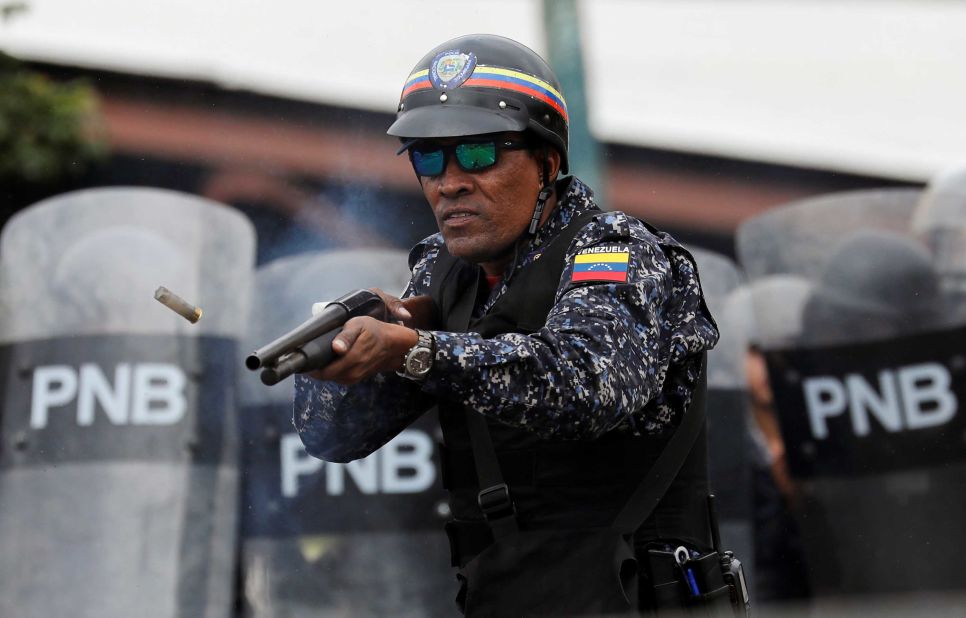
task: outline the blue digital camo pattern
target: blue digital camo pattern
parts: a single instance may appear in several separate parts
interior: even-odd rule
[[[347,461],[367,455],[384,444],[438,400],[461,402],[497,420],[532,431],[543,438],[568,440],[593,438],[613,429],[635,435],[659,433],[672,424],[689,403],[699,370],[696,354],[715,345],[719,333],[703,302],[696,268],[680,245],[666,234],[655,235],[640,221],[619,212],[603,212],[579,231],[567,253],[567,263],[560,280],[555,303],[544,327],[532,335],[507,334],[487,339],[475,333],[434,332],[438,350],[430,377],[420,385],[388,372],[349,388],[297,376],[293,421],[309,453],[331,461]],[[575,253],[592,246],[626,245],[630,253],[627,283],[570,282]],[[596,207],[590,189],[574,177],[569,184],[553,214],[531,242],[513,273],[538,259],[543,247],[574,217]],[[444,240],[438,233],[418,244],[410,255],[413,277],[403,297],[428,293],[432,269]],[[486,312],[506,290],[506,278],[491,293],[481,310]]]

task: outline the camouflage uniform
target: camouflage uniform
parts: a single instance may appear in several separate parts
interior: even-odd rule
[[[704,303],[694,263],[675,240],[620,212],[602,212],[578,232],[569,250],[553,307],[543,328],[531,335],[506,334],[486,339],[475,333],[434,332],[437,349],[433,368],[425,382],[417,383],[390,373],[379,374],[350,388],[297,376],[293,421],[309,453],[330,461],[343,462],[364,457],[387,442],[438,400],[458,401],[492,418],[547,439],[587,440],[613,430],[633,435],[658,434],[674,422],[689,403],[698,375],[697,355],[717,343],[718,331]],[[508,271],[510,284],[514,274],[538,258],[544,248],[574,216],[597,208],[590,189],[574,177],[558,183],[558,206]],[[575,254],[589,248],[618,244],[630,253],[626,282],[572,281]],[[418,244],[409,256],[413,277],[403,296],[428,294],[434,264],[444,240],[437,233]],[[474,311],[483,315],[508,288],[506,276]]]

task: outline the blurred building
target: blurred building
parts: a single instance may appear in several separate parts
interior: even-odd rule
[[[223,88],[210,83],[159,78],[47,64],[34,64],[33,68],[63,79],[81,77],[97,85],[113,154],[109,164],[88,180],[94,185],[139,185],[170,188],[203,195],[238,207],[251,217],[259,233],[259,261],[302,250],[347,245],[357,238],[366,245],[408,247],[436,229],[406,157],[395,157],[396,141],[384,134],[394,116],[357,109],[310,103]],[[805,196],[854,188],[900,184],[899,180],[887,177],[823,171],[784,165],[610,143],[604,143],[604,172],[610,201],[604,206],[637,215],[693,244],[732,254],[733,233],[739,222],[772,206]]]
[[[405,6],[379,2],[361,3],[359,12],[291,2],[271,13],[246,0],[227,13],[178,1],[154,10],[103,0],[78,5],[51,0],[0,25],[0,48],[59,78],[85,77],[99,90],[114,158],[90,183],[168,187],[205,195],[240,207],[259,228],[259,262],[306,249],[354,244],[406,247],[435,229],[405,157],[394,157],[395,142],[386,136],[399,86],[412,63],[436,41],[470,31],[498,31],[544,51],[540,3],[530,0],[504,0],[486,7],[464,4],[448,14],[429,1]],[[963,123],[952,122],[966,96],[966,81],[955,67],[958,26],[966,23],[966,10],[952,3],[874,3],[831,9],[824,3],[620,2],[578,3],[592,132],[603,142],[603,175],[609,208],[636,214],[694,244],[732,255],[733,231],[742,220],[789,200],[846,189],[920,183],[950,159]],[[824,42],[819,48],[810,25],[820,29]]]

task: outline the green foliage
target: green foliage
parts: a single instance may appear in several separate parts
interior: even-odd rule
[[[96,95],[91,87],[81,82],[59,83],[38,72],[27,69],[14,59],[0,54],[0,154],[0,183],[51,183],[79,176],[106,154],[106,144],[101,127]]]

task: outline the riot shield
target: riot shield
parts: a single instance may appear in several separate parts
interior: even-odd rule
[[[931,250],[944,294],[949,300],[948,304],[954,320],[966,322],[966,164],[939,173],[929,184],[919,200],[913,218],[913,232]]]
[[[344,465],[324,462],[307,455],[292,425],[292,378],[269,388],[261,384],[256,373],[246,373],[241,384],[244,415],[244,481],[242,519],[242,569],[245,615],[254,617],[385,616],[440,616],[454,612],[455,578],[449,566],[449,549],[441,527],[448,514],[448,505],[437,474],[437,422],[428,414],[368,458]],[[255,304],[247,349],[252,349],[307,320],[313,303],[334,299],[353,289],[379,287],[393,294],[401,293],[409,278],[406,253],[398,251],[356,250],[308,254],[274,261],[257,271]]]
[[[254,260],[254,230],[245,217],[220,204],[183,194],[155,189],[115,188],[70,193],[41,202],[16,215],[3,230],[0,257],[2,420],[0,473],[0,615],[24,617],[75,616],[119,617],[230,616],[233,604],[238,486],[238,442],[233,393],[237,339],[245,322]],[[194,326],[152,297],[160,284],[204,307],[204,318]]]
[[[962,591],[966,586],[966,573],[957,562],[966,538],[962,522],[966,512],[966,449],[962,448],[966,422],[959,406],[966,394],[966,328],[952,316],[934,262],[925,247],[911,233],[910,220],[920,192],[914,190],[892,189],[839,194],[788,204],[746,222],[738,231],[738,252],[749,278],[760,283],[776,275],[797,275],[809,281],[798,334],[773,316],[788,312],[789,295],[769,293],[753,294],[753,302],[789,469],[797,496],[796,514],[803,538],[813,594],[824,597],[869,593],[896,594],[927,590]]]
[[[717,345],[708,354],[707,412],[710,486],[715,498],[722,548],[734,551],[744,567],[746,579],[753,591],[755,583],[754,555],[755,551],[752,527],[752,461],[755,447],[748,422],[748,404],[744,371],[744,352],[746,345],[740,330],[732,324],[738,317],[726,310],[728,297],[741,284],[741,276],[734,262],[722,255],[699,249],[688,248],[696,260],[706,304],[717,322],[721,336]]]

